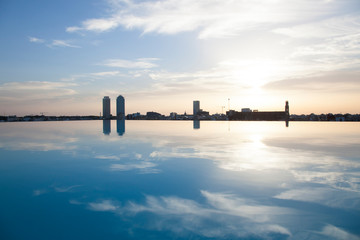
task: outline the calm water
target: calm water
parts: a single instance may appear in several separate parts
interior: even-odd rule
[[[360,123],[328,123],[292,122],[287,129],[284,122],[201,122],[179,121],[129,121],[123,122],[111,121],[73,121],[59,122],[0,123],[0,239],[319,239],[360,239]]]

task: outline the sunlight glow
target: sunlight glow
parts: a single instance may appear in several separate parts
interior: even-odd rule
[[[231,72],[234,80],[243,83],[246,87],[255,88],[259,88],[265,84],[271,81],[278,72],[281,71],[279,63],[273,60],[256,59],[246,60],[247,61],[241,60],[242,61],[236,60],[223,62],[220,64],[227,67]]]

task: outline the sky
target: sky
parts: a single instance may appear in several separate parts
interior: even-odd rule
[[[360,0],[151,0],[64,0],[58,1],[36,0],[0,0],[0,115],[16,115],[21,116],[31,114],[60,115],[100,115],[102,110],[102,98],[108,95],[111,99],[112,114],[115,114],[116,96],[121,95],[125,97],[127,114],[138,112],[144,114],[148,111],[155,111],[167,115],[171,112],[192,113],[193,100],[199,100],[201,108],[213,114],[225,112],[228,108],[237,110],[248,108],[260,110],[284,110],[285,100],[289,101],[291,114],[328,113],[359,113],[360,91]]]

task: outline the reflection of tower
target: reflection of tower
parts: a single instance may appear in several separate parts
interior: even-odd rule
[[[119,136],[122,136],[125,132],[125,119],[119,119],[115,122],[117,122],[117,132]]]
[[[117,119],[125,119],[125,100],[123,96],[119,95],[117,98],[116,102],[117,106],[116,104]]]
[[[200,120],[193,120],[193,129],[200,129]]]
[[[108,96],[104,96],[103,101],[103,119],[110,119],[110,98]]]
[[[111,121],[107,119],[108,120],[103,120],[103,132],[105,135],[109,135],[111,131]]]
[[[193,116],[195,117],[198,112],[200,109],[200,101],[196,100],[194,101],[193,102]]]

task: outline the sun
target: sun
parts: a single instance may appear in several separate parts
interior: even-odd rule
[[[268,60],[248,60],[244,61],[241,61],[237,64],[232,67],[234,67],[233,72],[233,76],[234,80],[240,83],[249,88],[256,90],[260,88],[264,85],[273,80],[279,70],[278,64],[274,61]]]

